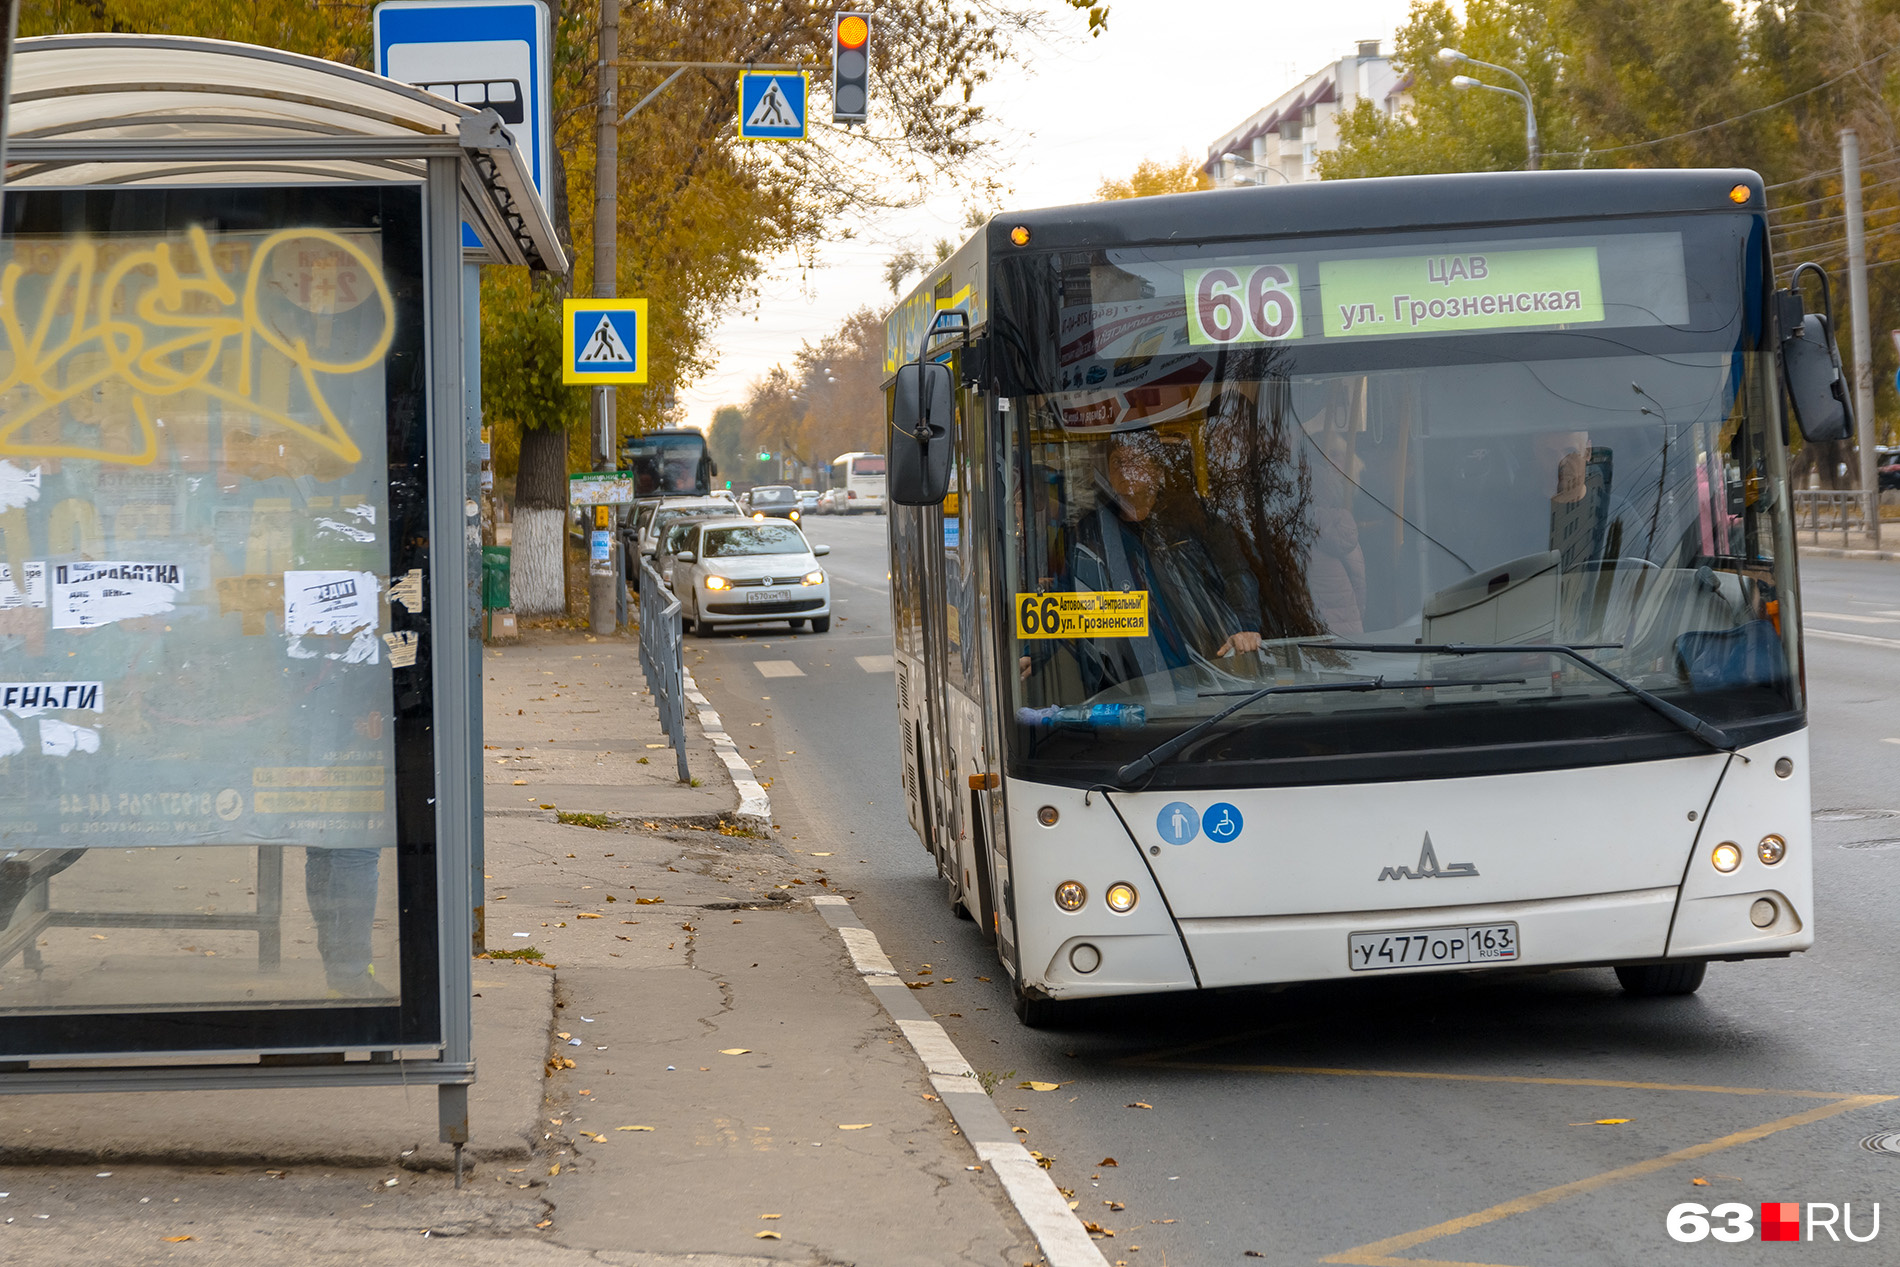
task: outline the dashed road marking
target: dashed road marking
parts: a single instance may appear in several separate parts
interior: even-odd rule
[[[1804,635],[1810,639],[1882,647],[1890,649],[1900,649],[1900,639],[1869,636],[1804,626]]]
[[[1895,623],[1897,618],[1891,615],[1866,615],[1813,611],[1804,612],[1804,619],[1816,618],[1857,623],[1876,624]]]
[[[867,673],[885,673],[894,671],[894,655],[889,655],[855,656],[856,663]]]
[[[753,662],[761,675],[767,678],[784,678],[804,676],[804,672],[795,662],[788,660],[762,660]]]

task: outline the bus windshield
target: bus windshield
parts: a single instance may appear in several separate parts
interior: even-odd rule
[[[1651,738],[1672,728],[1621,686],[1534,646],[1576,646],[1618,677],[1734,734],[1799,709],[1787,483],[1773,400],[1777,389],[1743,285],[1746,242],[1725,234],[1645,233],[1493,243],[1287,251],[1133,249],[1074,253],[1032,276],[1055,284],[1045,354],[1016,368],[1029,390],[1012,393],[1010,577],[1016,754],[1031,761],[1091,767],[1128,761],[1262,686],[1391,681],[1406,689],[1285,691],[1239,712],[1181,754],[1187,766]],[[1527,647],[1478,655],[1431,652],[1449,644]]]
[[[704,496],[710,492],[713,472],[704,436],[696,431],[664,431],[636,437],[627,442],[622,453],[623,463],[634,473],[636,496],[641,498],[695,495]]]

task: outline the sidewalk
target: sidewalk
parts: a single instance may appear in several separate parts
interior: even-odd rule
[[[1849,530],[1843,546],[1843,535],[1838,527],[1831,529],[1824,527],[1817,532],[1798,526],[1796,534],[1797,549],[1800,554],[1813,557],[1855,559],[1869,561],[1900,562],[1900,521],[1882,521],[1879,548],[1875,547],[1870,534],[1857,530]]]
[[[335,1263],[362,1267],[413,1263],[753,1267],[781,1264],[1034,1264],[1041,1252],[996,1179],[960,1135],[922,1062],[866,983],[834,928],[849,907],[812,905],[828,888],[825,860],[732,824],[739,797],[719,755],[696,731],[688,762],[701,787],[680,786],[651,701],[642,694],[634,640],[533,630],[484,654],[488,948],[541,958],[476,963],[472,1168],[462,1191],[452,1189],[446,1147],[435,1142],[434,1088],[22,1097],[0,1104],[0,1263]]]

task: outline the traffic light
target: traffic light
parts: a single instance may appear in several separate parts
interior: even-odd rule
[[[834,14],[832,82],[833,121],[846,124],[867,122],[868,114],[870,13],[838,12]]]

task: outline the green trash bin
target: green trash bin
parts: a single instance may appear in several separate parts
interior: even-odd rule
[[[483,546],[482,551],[482,599],[484,609],[493,611],[510,607],[511,565],[511,548],[506,546]]]

